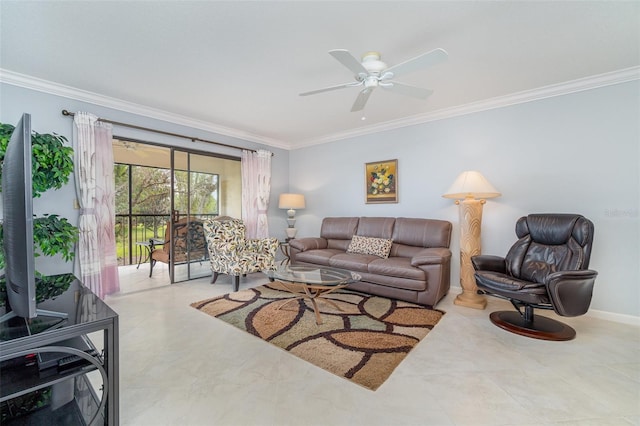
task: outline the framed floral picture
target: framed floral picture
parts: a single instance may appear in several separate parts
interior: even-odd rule
[[[365,163],[365,182],[366,204],[377,203],[398,203],[398,170],[397,159],[391,160]]]

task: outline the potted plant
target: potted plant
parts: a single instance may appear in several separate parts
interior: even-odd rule
[[[73,148],[66,146],[67,140],[64,136],[53,134],[40,134],[33,131],[32,138],[32,154],[33,193],[34,199],[50,189],[58,189],[68,183],[70,174],[73,170]],[[46,214],[41,217],[34,218],[34,243],[36,247],[36,255],[52,256],[60,254],[65,261],[72,261],[75,255],[74,246],[78,239],[78,233],[77,228],[69,223],[67,219],[54,214]],[[68,289],[70,284],[76,279],[72,273],[50,276],[45,276],[36,271],[37,280],[36,287],[36,301],[40,302],[58,296]],[[6,148],[14,129],[12,125],[0,123],[0,163],[4,160]],[[6,285],[4,274],[0,278],[0,308],[6,304]],[[4,269],[5,263],[3,244],[3,228],[0,222],[0,269]],[[0,182],[2,177],[0,168]]]

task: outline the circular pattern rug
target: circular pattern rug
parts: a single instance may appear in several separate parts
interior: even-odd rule
[[[316,324],[314,311],[310,301],[301,299],[282,305],[294,295],[277,282],[193,303],[193,307],[277,346],[317,366],[372,390],[377,389],[416,345],[438,322],[445,312],[419,305],[351,291],[345,289],[326,295],[339,309],[319,299],[318,303],[323,324]]]

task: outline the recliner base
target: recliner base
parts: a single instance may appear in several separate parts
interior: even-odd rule
[[[569,326],[559,321],[539,315],[533,315],[533,321],[525,321],[524,317],[518,312],[514,311],[498,311],[490,313],[490,319],[493,324],[507,331],[524,336],[543,340],[558,341],[563,341],[572,340],[576,334],[575,330]]]

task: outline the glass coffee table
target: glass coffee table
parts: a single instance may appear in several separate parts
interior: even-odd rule
[[[277,280],[281,283],[283,287],[295,296],[284,301],[276,310],[280,310],[285,306],[299,299],[306,299],[310,300],[314,310],[317,325],[323,324],[317,302],[321,300],[331,305],[336,309],[341,310],[334,302],[326,298],[327,295],[333,292],[361,279],[360,275],[350,271],[336,268],[324,267],[280,265],[274,270],[263,271],[271,281]]]

